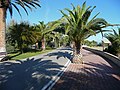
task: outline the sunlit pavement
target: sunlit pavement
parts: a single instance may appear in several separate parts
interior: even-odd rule
[[[44,54],[35,56],[27,59],[22,60],[18,60],[14,62],[10,61],[0,63],[0,90],[38,90],[45,89],[45,87],[53,78],[54,77],[60,72],[61,72],[66,64],[70,62],[72,51],[70,48],[61,48],[56,50],[55,50],[49,53]]]
[[[99,56],[100,55],[93,54],[93,53],[89,51],[84,50],[82,51],[83,55],[84,64],[70,64],[65,72],[59,80],[52,89],[53,90],[120,90],[120,67],[118,67],[107,59]]]

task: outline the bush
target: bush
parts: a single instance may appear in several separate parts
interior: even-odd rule
[[[107,46],[109,47],[104,50],[105,51],[112,54],[117,55],[117,51],[116,48],[111,45],[112,46]]]
[[[15,47],[9,44],[6,44],[6,47],[7,53],[11,53],[16,52]]]
[[[52,47],[48,46],[46,46],[46,50],[49,50],[54,49]]]

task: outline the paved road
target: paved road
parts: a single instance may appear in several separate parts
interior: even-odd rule
[[[83,55],[84,65],[78,64],[70,64],[65,72],[60,79],[55,85],[52,89],[53,90],[120,90],[120,67],[118,67],[114,64],[109,61],[108,59],[101,57],[100,56],[93,53],[89,51],[83,50]]]
[[[72,52],[70,48],[62,48],[53,51],[49,53],[44,54],[35,56],[28,59],[20,60],[19,60],[15,62],[7,61],[9,62],[4,62],[0,63],[0,90],[40,90],[55,76],[56,76],[57,73],[61,71],[65,64],[70,60],[71,56],[71,52]]]

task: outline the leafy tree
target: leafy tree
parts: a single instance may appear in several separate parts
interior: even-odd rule
[[[22,53],[26,47],[27,49],[29,44],[30,45],[31,45],[35,43],[36,42],[37,34],[33,27],[29,25],[30,24],[26,22],[22,22],[19,24],[16,23],[14,24],[8,28],[7,39],[7,41],[11,43],[12,45],[17,46],[17,47],[21,52]]]
[[[113,29],[113,31],[114,33],[105,34],[105,37],[111,42],[111,46],[108,47],[108,52],[109,52],[116,55],[117,53],[117,55],[120,54],[120,28],[118,28],[118,32],[117,34],[116,30]]]
[[[6,47],[5,40],[5,31],[6,33],[5,29],[6,23],[6,18],[7,10],[9,10],[11,17],[13,13],[13,7],[17,10],[20,15],[21,17],[21,15],[20,11],[18,7],[20,6],[24,9],[27,14],[28,14],[28,12],[26,8],[30,8],[28,9],[32,10],[32,8],[36,8],[36,6],[39,6],[40,8],[39,1],[40,0],[0,0],[0,43],[1,41],[0,46],[0,53],[5,53],[6,55],[6,50],[5,45]]]
[[[75,46],[73,61],[75,63],[79,63],[79,62],[83,63],[82,62],[81,56],[82,58],[81,51],[81,47],[83,43],[84,40],[90,36],[95,35],[97,34],[95,33],[103,32],[102,28],[103,28],[109,25],[103,18],[96,18],[99,13],[95,15],[91,20],[90,18],[91,14],[93,11],[95,7],[94,5],[93,9],[91,6],[86,7],[86,2],[84,2],[81,8],[79,5],[76,7],[73,5],[72,4],[73,10],[71,10],[67,8],[64,9],[69,13],[68,15],[63,11],[61,9],[61,12],[66,20],[67,21],[66,32],[71,40],[74,42],[74,48]]]

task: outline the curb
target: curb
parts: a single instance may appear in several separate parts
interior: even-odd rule
[[[64,72],[70,64],[71,62],[69,59],[67,63],[66,63],[62,69],[61,71],[60,69],[60,73],[59,71],[54,77],[53,75],[52,80],[51,80],[40,90],[51,90],[52,88],[55,84],[60,78],[63,74]]]

